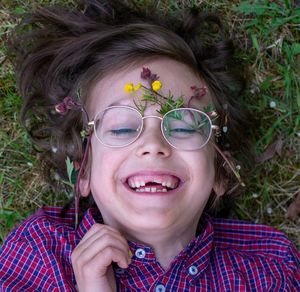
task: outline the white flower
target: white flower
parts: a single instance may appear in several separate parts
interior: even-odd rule
[[[273,209],[270,207],[269,206],[266,210],[267,214],[271,215],[273,213]]]
[[[56,153],[58,150],[58,148],[53,146],[51,150],[52,150],[53,153]]]

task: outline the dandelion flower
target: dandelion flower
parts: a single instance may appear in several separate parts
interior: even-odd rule
[[[160,81],[159,80],[155,80],[152,84],[152,89],[155,91],[157,91],[161,89],[162,87],[162,85]]]
[[[124,91],[127,93],[130,93],[134,91],[134,87],[132,83],[126,83],[124,87]]]

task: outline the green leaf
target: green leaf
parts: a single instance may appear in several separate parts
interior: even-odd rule
[[[252,43],[255,49],[256,49],[259,54],[260,51],[260,46],[259,46],[257,38],[255,34],[251,34]]]
[[[300,53],[300,43],[294,43],[296,44],[292,44],[292,46],[291,50],[293,55],[296,55]]]
[[[296,94],[297,98],[297,104],[300,111],[300,91],[298,90]]]
[[[71,161],[69,157],[68,156],[66,160],[64,161],[66,161],[67,171],[70,184],[71,182],[72,184],[72,173],[74,169],[74,165],[72,161]]]
[[[22,14],[26,12],[24,8],[22,7],[16,7],[14,11],[15,11],[16,14]]]
[[[233,8],[233,10],[238,12],[243,13],[247,15],[251,14],[255,14],[259,16],[264,14],[266,11],[267,6],[261,5],[255,5],[252,3],[247,2],[243,2],[238,6]]]
[[[273,76],[270,76],[266,78],[260,85],[260,89],[262,90],[266,90],[270,88],[272,79],[273,79]]]
[[[291,7],[291,1],[289,0],[284,0],[285,5],[287,9],[290,9]]]

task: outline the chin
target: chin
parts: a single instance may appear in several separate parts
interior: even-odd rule
[[[140,216],[132,217],[130,221],[127,220],[126,225],[131,226],[131,228],[139,231],[144,230],[155,230],[155,231],[168,229],[176,223],[179,223],[178,217],[174,216],[166,216],[166,214],[156,213],[158,212],[153,212],[150,214]]]

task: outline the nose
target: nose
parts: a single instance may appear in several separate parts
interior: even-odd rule
[[[139,138],[136,142],[137,143],[136,150],[136,155],[140,157],[145,156],[151,156],[168,157],[171,155],[172,149],[171,145],[169,145],[163,136],[160,125],[160,119],[149,119],[148,121],[144,120],[143,130]]]

